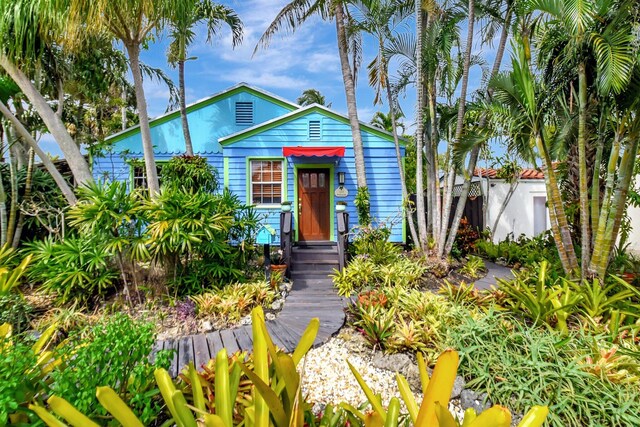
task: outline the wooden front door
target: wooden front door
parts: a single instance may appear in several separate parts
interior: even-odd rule
[[[329,169],[298,169],[298,219],[299,241],[316,241],[329,240],[330,232],[330,173]]]

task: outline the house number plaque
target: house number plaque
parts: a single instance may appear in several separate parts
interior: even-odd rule
[[[334,193],[336,197],[343,198],[348,196],[348,190],[343,186],[339,186],[335,191]]]

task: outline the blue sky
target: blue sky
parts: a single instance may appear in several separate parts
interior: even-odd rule
[[[244,36],[242,45],[232,49],[230,32],[224,26],[218,38],[210,44],[205,43],[204,29],[200,28],[196,39],[189,53],[198,59],[186,62],[186,95],[188,104],[209,96],[241,82],[256,86],[293,101],[307,88],[316,88],[322,93],[335,111],[346,114],[346,105],[336,41],[335,26],[333,22],[325,22],[317,18],[311,18],[294,33],[282,33],[275,36],[267,50],[262,49],[253,55],[254,49],[260,37],[288,0],[228,0],[222,2],[233,8],[244,23]],[[358,77],[357,96],[360,121],[369,122],[376,111],[388,111],[388,105],[373,105],[374,91],[368,84],[366,66],[376,55],[377,43],[372,39],[365,36],[363,65]],[[168,41],[166,35],[159,38],[142,53],[142,60],[149,65],[163,69],[177,83],[177,71],[167,65],[166,56]],[[149,116],[153,117],[163,114],[167,108],[169,97],[168,88],[162,83],[146,80],[145,87]],[[405,117],[404,122],[408,132],[412,132],[415,119],[415,90],[412,86],[400,101]],[[53,154],[61,154],[55,143],[48,135],[42,138],[42,147]],[[478,67],[471,75],[469,88],[470,92],[479,88],[481,73]],[[473,51],[492,60],[493,48],[485,47],[483,52]],[[408,22],[404,31],[413,31],[413,24]]]

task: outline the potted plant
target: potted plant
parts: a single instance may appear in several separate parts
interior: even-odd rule
[[[281,204],[281,212],[290,212],[292,203],[291,201],[282,201]]]
[[[271,273],[271,284],[274,288],[281,283],[285,276],[287,268],[286,262],[284,258],[284,254],[281,249],[271,250],[270,256],[271,266],[270,265]]]
[[[336,203],[336,212],[341,212],[345,211],[347,206],[347,202],[344,201],[340,201]]]

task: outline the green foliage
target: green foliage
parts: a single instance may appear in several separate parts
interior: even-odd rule
[[[336,271],[332,276],[334,283],[340,295],[344,296],[348,296],[366,289],[375,289],[383,287],[396,287],[402,289],[406,289],[419,286],[424,275],[427,271],[427,268],[421,260],[412,259],[404,256],[399,257],[395,262],[387,265],[381,265],[376,263],[371,259],[364,256],[358,256],[351,260],[347,267],[341,271]]]
[[[265,307],[269,306],[277,297],[277,291],[265,282],[255,282],[251,283],[238,283],[229,285],[220,289],[189,297],[196,305],[196,312],[198,316],[206,318],[212,317],[219,322],[232,324],[238,321],[245,316],[255,307],[261,305]]]
[[[370,207],[370,193],[368,187],[358,187],[356,195],[354,199],[354,203],[357,211],[359,224],[362,226],[370,225],[371,221]]]
[[[36,364],[36,355],[28,344],[20,340],[14,343],[10,342],[10,339],[0,336],[0,425],[7,425],[9,420],[9,414],[22,413],[26,416],[26,408],[20,406],[34,393],[33,387],[37,383],[38,379],[28,375]]]
[[[199,192],[214,193],[218,188],[218,181],[217,172],[214,167],[209,164],[206,158],[198,155],[192,156],[183,155],[174,157],[168,162],[163,165],[162,172],[162,186],[168,189],[178,190],[182,189],[188,192]]]
[[[464,275],[473,279],[476,279],[480,277],[482,272],[487,270],[484,262],[481,258],[476,256],[470,255],[467,259],[467,261],[463,267],[461,268],[460,273]]]
[[[388,308],[378,305],[370,305],[356,304],[354,310],[356,320],[352,323],[355,327],[361,330],[369,344],[374,348],[385,349],[388,341],[395,330],[395,308]]]
[[[587,358],[592,356],[592,338],[579,329],[564,335],[545,329],[531,328],[507,315],[501,315],[491,311],[487,315],[477,318],[465,316],[450,333],[448,345],[461,349],[460,371],[469,381],[468,386],[487,391],[492,402],[509,406],[514,412],[523,412],[530,406],[542,404],[549,406],[549,426],[616,425],[638,425],[640,421],[640,392],[636,385],[616,384],[593,374]],[[640,360],[635,359],[636,367]]]
[[[388,264],[398,260],[402,252],[401,247],[388,241],[391,235],[391,229],[384,224],[380,224],[376,226],[372,224],[367,225],[359,226],[355,227],[355,234],[351,246],[355,255],[362,255],[368,257],[376,264]]]
[[[479,305],[484,302],[485,297],[481,296],[477,289],[475,287],[473,283],[467,284],[463,282],[456,284],[452,283],[445,279],[444,283],[438,291],[438,294],[444,296],[449,301],[457,305],[466,306],[470,306]]]
[[[455,252],[452,248],[452,255],[458,258],[465,256],[470,253],[474,252],[476,243],[480,238],[480,234],[476,228],[469,224],[468,220],[463,217],[460,221],[459,227],[456,234],[455,245]]]
[[[477,254],[492,261],[502,261],[514,267],[529,266],[539,263],[546,259],[550,263],[555,267],[560,267],[560,263],[556,247],[552,237],[550,233],[545,233],[533,238],[528,238],[522,234],[517,240],[509,236],[505,240],[495,244],[489,241],[479,240],[475,243],[475,250]]]
[[[22,277],[31,261],[31,255],[27,255],[20,263],[20,264],[12,268],[8,267],[0,267],[0,296],[7,295],[20,285]]]
[[[34,309],[20,294],[12,293],[13,294],[0,295],[0,324],[10,324],[14,332],[18,334],[26,330],[33,315]]]
[[[33,256],[33,262],[27,273],[31,282],[41,284],[44,291],[56,294],[59,302],[64,303],[75,300],[85,304],[97,298],[101,298],[110,290],[114,288],[118,273],[112,266],[113,254],[105,250],[104,244],[90,237],[68,237],[60,243],[49,237],[41,241],[35,241],[27,245],[27,251]]]
[[[75,335],[64,348],[64,367],[52,373],[52,392],[68,401],[81,411],[90,416],[102,416],[107,414],[98,404],[94,391],[99,386],[110,385],[114,387],[119,396],[128,401],[133,411],[146,423],[156,418],[162,406],[153,398],[157,393],[152,379],[154,370],[159,367],[168,367],[169,356],[164,352],[158,353],[156,363],[150,363],[149,358],[155,338],[152,325],[135,322],[125,315],[117,315],[94,327],[88,337]]]

